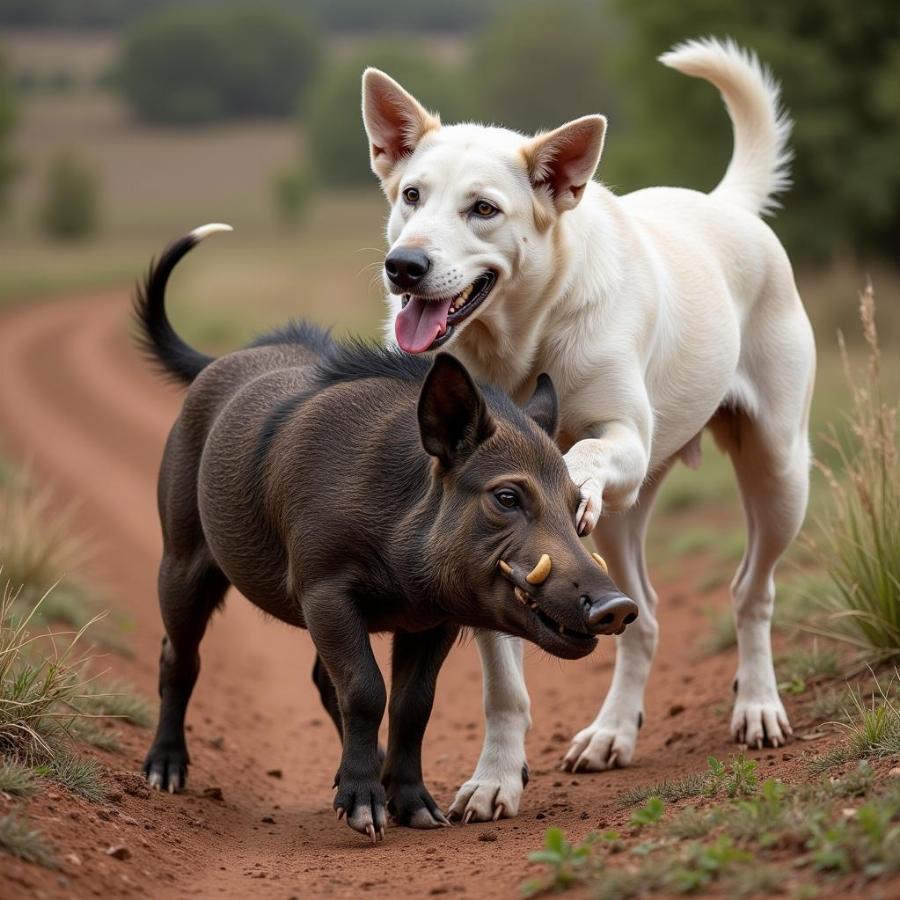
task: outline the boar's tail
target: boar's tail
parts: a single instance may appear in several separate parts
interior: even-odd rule
[[[179,261],[204,238],[213,233],[233,231],[230,225],[214,223],[199,227],[175,241],[166,248],[158,261],[152,263],[146,278],[137,288],[134,300],[134,313],[138,329],[137,342],[141,350],[166,373],[180,383],[189,384],[215,359],[196,350],[183,341],[174,330],[167,316],[165,308],[165,291],[169,276]]]

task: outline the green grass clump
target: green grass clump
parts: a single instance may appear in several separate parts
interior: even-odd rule
[[[850,750],[855,756],[888,756],[900,753],[900,709],[889,694],[888,689],[882,687],[876,678],[877,696],[874,692],[869,704],[864,700],[860,691],[851,693],[856,714],[855,719],[846,727],[848,731]]]
[[[94,759],[78,757],[65,752],[57,752],[46,765],[40,766],[37,771],[45,775],[71,792],[92,802],[100,802],[105,798],[106,792],[100,768]]]
[[[29,796],[35,792],[37,788],[35,776],[32,769],[13,760],[0,760],[0,793],[22,797]]]
[[[55,862],[52,852],[39,832],[29,828],[27,824],[13,813],[0,817],[0,850],[29,862],[36,863],[48,868],[55,868]]]
[[[876,325],[874,293],[870,284],[860,296],[860,315],[869,355],[867,371],[861,383],[852,372],[842,339],[840,344],[845,376],[852,397],[846,430],[832,429],[826,438],[838,462],[835,467],[819,464],[829,489],[830,501],[815,544],[819,562],[827,576],[827,588],[822,601],[828,613],[824,632],[854,644],[869,663],[900,659],[900,469],[897,434],[897,398],[886,398],[881,373],[881,359]]]
[[[645,802],[653,796],[667,802],[677,802],[684,799],[705,795],[709,782],[708,773],[696,773],[675,781],[665,781],[651,786],[631,788],[620,795],[617,801],[618,806],[622,808],[629,808]]]

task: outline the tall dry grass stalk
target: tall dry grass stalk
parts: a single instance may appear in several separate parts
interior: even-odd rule
[[[30,628],[40,609],[41,599],[23,616],[16,613],[18,597],[7,582],[0,598],[0,757],[32,763],[50,757],[67,741],[72,720],[83,715],[78,704],[91,694],[88,687],[90,680],[84,672],[89,658],[78,654],[79,642],[91,622],[75,633],[31,632]]]
[[[900,468],[898,464],[898,397],[886,397],[882,377],[874,292],[870,283],[860,295],[860,316],[868,354],[867,366],[861,374],[853,371],[842,335],[838,338],[844,374],[851,396],[851,408],[842,429],[832,425],[824,438],[835,451],[840,464],[836,469],[818,462],[831,496],[814,547],[828,583],[823,600],[827,613],[821,630],[829,636],[849,642],[858,647],[865,662],[873,664],[900,659]]]

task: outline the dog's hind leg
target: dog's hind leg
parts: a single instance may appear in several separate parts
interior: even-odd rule
[[[778,693],[772,658],[770,631],[775,596],[774,571],[778,560],[799,532],[806,510],[809,481],[809,452],[803,414],[796,417],[789,432],[777,438],[759,423],[741,412],[729,412],[718,415],[711,426],[719,442],[732,458],[739,485],[747,523],[748,538],[744,556],[732,584],[739,658],[735,684],[736,697],[731,726],[734,739],[755,747],[782,745],[791,732],[787,716]]]
[[[166,634],[162,642],[159,682],[160,710],[157,732],[142,768],[151,787],[173,793],[184,788],[189,760],[184,729],[186,709],[199,672],[200,663],[198,650],[210,617],[222,600],[229,585],[227,578],[210,558],[204,546],[196,555],[184,560],[174,560],[170,554],[164,554],[159,573],[159,590],[161,611]]]
[[[629,765],[633,758],[639,729],[643,722],[643,697],[657,645],[658,631],[656,616],[657,596],[651,585],[645,564],[644,545],[648,521],[657,490],[668,469],[657,471],[642,487],[637,503],[624,514],[602,517],[594,531],[595,542],[606,560],[612,577],[619,588],[638,604],[638,618],[616,639],[617,649],[612,684],[596,719],[574,737],[563,761],[563,767],[570,771],[594,771]]]
[[[484,821],[517,815],[522,793],[528,779],[525,749],[525,736],[531,724],[530,703],[523,672],[523,645],[520,639],[490,631],[478,631],[475,636],[482,662],[484,682],[485,737],[481,754],[475,771],[470,779],[461,786],[449,810],[450,819],[467,821]]]

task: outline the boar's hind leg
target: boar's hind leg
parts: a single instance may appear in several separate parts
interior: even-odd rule
[[[429,793],[423,782],[421,759],[422,740],[432,709],[438,673],[460,630],[455,626],[446,625],[425,632],[415,633],[397,632],[394,638],[392,654],[392,686],[390,702],[388,751],[383,770],[383,778],[388,800],[388,809],[399,824],[419,828],[433,828],[450,824]]]
[[[199,672],[200,663],[198,649],[210,617],[223,598],[229,584],[223,573],[211,562],[199,566],[195,559],[188,563],[174,562],[164,555],[159,574],[160,607],[166,634],[163,639],[160,660],[159,692],[161,701],[157,732],[144,764],[144,773],[151,787],[173,793],[184,789],[189,761],[184,730],[186,709]]]
[[[343,741],[343,727],[336,689],[319,655],[317,654],[312,673],[313,680],[319,691],[321,701],[336,727],[339,735]]]

